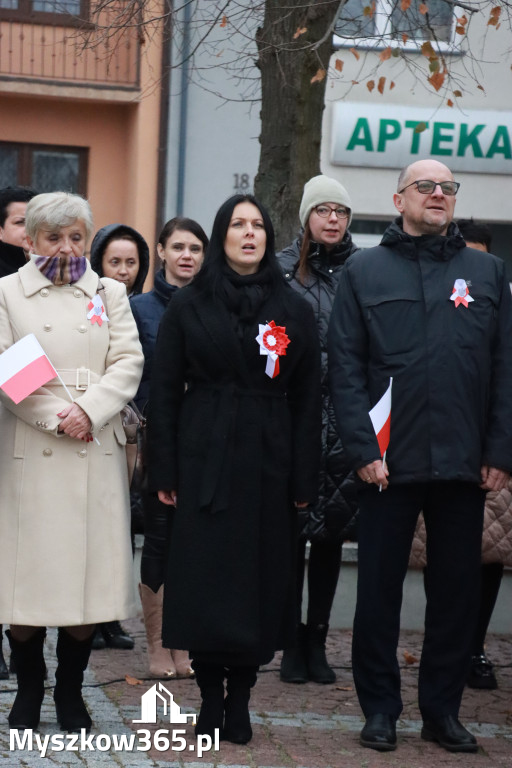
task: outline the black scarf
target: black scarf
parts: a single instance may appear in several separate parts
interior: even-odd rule
[[[232,321],[239,338],[242,339],[246,328],[254,323],[263,304],[270,294],[272,276],[268,265],[264,264],[256,273],[248,275],[239,275],[226,264],[223,267],[223,275],[219,295],[229,310]]]

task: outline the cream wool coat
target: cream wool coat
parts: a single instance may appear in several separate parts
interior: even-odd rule
[[[27,334],[33,332],[71,393],[90,418],[93,431],[100,443],[79,441],[56,433],[60,420],[56,415],[71,402],[57,378],[16,405],[0,390],[0,623],[41,626],[78,625],[125,618],[137,612],[133,590],[128,484],[124,433],[118,412],[136,393],[142,370],[143,356],[124,284],[103,277],[109,321],[99,325],[87,319],[87,305],[98,289],[99,278],[88,263],[86,272],[76,284],[55,287],[31,261],[16,273],[0,280],[0,353]]]

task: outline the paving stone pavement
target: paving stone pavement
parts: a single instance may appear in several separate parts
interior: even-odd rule
[[[54,657],[56,633],[50,630],[45,653],[49,669],[48,688],[43,706],[40,729],[32,737],[32,750],[28,741],[10,741],[7,716],[15,694],[15,680],[0,681],[0,768],[39,768],[43,765],[137,768],[328,768],[431,768],[512,768],[512,636],[494,635],[488,638],[487,653],[495,664],[499,685],[496,691],[465,690],[460,718],[478,738],[479,750],[475,755],[453,754],[420,739],[421,721],[417,707],[416,690],[418,663],[405,663],[405,655],[419,659],[422,638],[419,632],[403,632],[399,652],[402,669],[404,710],[398,725],[398,750],[388,753],[379,753],[359,747],[358,735],[363,723],[353,684],[350,666],[350,631],[333,630],[328,637],[328,656],[339,677],[334,685],[286,685],[279,681],[279,653],[270,665],[262,669],[251,699],[251,714],[254,736],[248,746],[220,742],[219,748],[199,754],[192,724],[170,725],[160,709],[158,724],[134,723],[141,715],[141,696],[157,682],[147,678],[144,629],[140,617],[123,623],[136,639],[134,651],[94,650],[86,677],[85,698],[95,723],[90,737],[73,751],[64,748],[64,738],[60,736],[51,694],[55,667]],[[163,681],[184,713],[195,713],[201,701],[194,680]],[[153,734],[160,729],[180,729],[184,734],[175,732],[175,741],[165,744],[166,731],[153,746]],[[143,729],[151,734],[151,749],[146,749],[150,743],[137,729]],[[116,750],[123,740],[130,749]]]

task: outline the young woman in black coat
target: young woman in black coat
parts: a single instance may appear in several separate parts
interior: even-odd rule
[[[231,742],[246,743],[252,736],[248,705],[259,665],[270,662],[275,651],[289,645],[294,629],[294,563],[297,509],[316,500],[320,451],[320,364],[318,338],[311,308],[284,283],[275,257],[273,226],[266,211],[253,196],[236,195],[227,200],[217,213],[204,265],[192,284],[180,290],[164,314],[158,335],[149,407],[149,486],[164,503],[176,507],[164,591],[163,642],[170,648],[189,648],[203,701],[196,729],[198,734],[220,735]],[[227,696],[224,700],[224,678],[227,682]]]

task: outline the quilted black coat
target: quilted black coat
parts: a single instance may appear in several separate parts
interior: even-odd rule
[[[342,242],[329,252],[322,245],[312,242],[308,261],[309,275],[304,285],[299,279],[298,269],[302,235],[277,255],[285,278],[291,287],[308,301],[313,309],[318,329],[321,351],[322,431],[322,457],[318,503],[309,510],[309,518],[304,531],[310,539],[335,539],[354,540],[356,536],[356,524],[357,502],[354,476],[346,460],[336,425],[335,416],[328,387],[327,334],[330,316],[341,272],[346,259],[357,250],[348,231]]]

